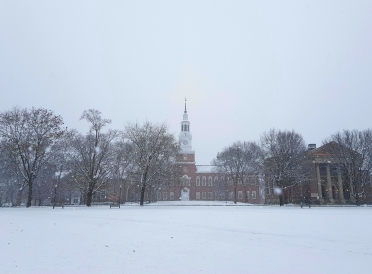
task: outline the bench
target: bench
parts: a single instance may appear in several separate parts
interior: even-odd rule
[[[62,210],[64,208],[64,204],[54,204],[53,206],[53,210],[55,207],[62,207]]]
[[[301,206],[302,209],[304,206],[309,206],[307,207],[311,208],[311,203],[307,202],[301,202],[300,206]]]
[[[120,208],[120,204],[118,203],[114,203],[110,204],[110,210],[112,207],[116,207]]]

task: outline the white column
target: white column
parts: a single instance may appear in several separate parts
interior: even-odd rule
[[[322,194],[321,181],[320,173],[319,164],[316,164],[317,181],[318,193],[318,195],[320,203],[323,203],[324,202]]]
[[[327,197],[330,203],[332,203],[333,202],[332,191],[331,177],[330,172],[330,166],[328,163],[326,166],[327,185],[327,189],[328,189],[327,193]]]
[[[338,168],[338,186],[339,190],[340,200],[341,203],[345,203],[343,188],[343,184],[340,168]]]

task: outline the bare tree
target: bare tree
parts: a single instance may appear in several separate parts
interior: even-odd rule
[[[324,144],[328,143],[332,144],[329,147],[333,156],[341,167],[342,172],[344,179],[348,185],[350,194],[354,197],[357,205],[360,205],[360,198],[364,192],[360,190],[364,182],[369,181],[370,176],[372,169],[372,131],[369,129],[363,131],[353,130],[345,130],[334,134],[323,142]]]
[[[86,194],[86,205],[91,207],[92,198],[93,194],[106,182],[109,180],[111,170],[112,172],[111,164],[113,157],[113,152],[112,143],[117,136],[117,131],[110,130],[106,133],[102,132],[103,127],[112,122],[111,120],[102,118],[99,110],[89,109],[90,110],[84,111],[80,119],[87,120],[90,124],[90,129],[86,136],[76,133],[72,141],[72,147],[74,151],[72,158],[72,164],[71,169],[74,169],[75,179],[82,184]]]
[[[22,109],[15,107],[12,110],[0,113],[0,136],[2,139],[3,148],[14,163],[19,173],[28,186],[27,208],[31,206],[33,186],[34,181],[37,177],[41,168],[46,164],[55,151],[56,145],[65,133],[62,127],[63,121],[61,117],[56,115],[50,110],[40,108]]]
[[[259,172],[261,167],[262,157],[261,149],[256,143],[252,142],[235,142],[230,146],[223,149],[211,163],[216,166],[217,172],[227,175],[233,183],[234,191],[234,203],[237,204],[237,186],[239,181],[243,183],[248,175]]]
[[[178,153],[179,145],[174,136],[168,132],[168,127],[164,124],[153,124],[149,122],[146,122],[141,126],[137,124],[126,124],[124,134],[125,138],[133,144],[133,152],[132,157],[137,174],[140,176],[139,182],[141,187],[140,200],[140,206],[144,205],[146,187],[155,181],[155,178],[161,177],[169,167],[176,166],[176,157]]]
[[[24,188],[27,186],[21,178],[20,180],[20,175],[17,167],[9,156],[7,152],[2,149],[7,146],[0,145],[0,182],[1,180],[0,190],[2,191],[0,199],[0,207],[4,203],[15,205],[15,204],[20,205],[23,192]]]
[[[287,188],[293,185],[304,182],[307,177],[306,166],[305,162],[306,158],[306,146],[303,137],[294,131],[282,131],[273,129],[261,135],[261,144],[264,151],[266,159],[264,165],[265,179],[272,182],[278,189],[277,194],[279,195],[280,205],[283,205],[283,200],[282,189]]]
[[[134,162],[132,161],[132,157],[134,150],[133,145],[129,142],[122,139],[114,144],[114,156],[112,164],[112,169],[113,179],[117,182],[117,186],[124,189],[124,200],[123,198],[124,204],[127,199],[129,188],[131,184],[130,183],[132,180],[133,175],[132,173],[134,169]]]

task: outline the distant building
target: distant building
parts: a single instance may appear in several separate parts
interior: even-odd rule
[[[306,159],[309,170],[309,177],[305,182],[281,189],[283,196],[284,203],[300,203],[305,200],[315,204],[351,204],[355,203],[355,194],[349,184],[344,178],[345,171],[340,163],[332,152],[333,150],[331,147],[334,143],[328,143],[318,148],[313,144],[309,144]],[[359,181],[359,190],[360,203],[371,203],[372,199],[372,188],[369,175],[367,181]],[[268,180],[266,183],[266,203],[279,203],[279,199],[275,189],[277,187]]]
[[[181,130],[179,136],[179,140],[181,148],[178,157],[178,164],[180,165],[182,173],[181,182],[181,186],[173,186],[166,190],[158,191],[157,196],[157,201],[181,200],[185,201],[190,200],[221,201],[230,201],[234,200],[234,191],[232,183],[226,175],[218,173],[215,166],[209,165],[196,165],[195,152],[192,148],[192,135],[190,129],[190,125],[185,101],[185,107],[181,124]],[[237,201],[248,203],[257,204],[262,202],[260,192],[259,181],[257,176],[248,176],[246,182],[239,182],[237,189]]]

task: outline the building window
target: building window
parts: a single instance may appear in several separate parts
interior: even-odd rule
[[[181,179],[183,187],[184,186],[190,186],[190,182],[191,178],[190,179],[187,175],[183,175]]]
[[[200,178],[198,175],[196,178],[196,186],[200,186]]]
[[[208,186],[213,186],[213,183],[211,175],[208,179]]]
[[[169,196],[170,200],[174,200],[174,192],[170,192],[170,198]]]
[[[202,192],[202,199],[205,200],[206,200],[206,192]]]
[[[246,198],[248,201],[250,193],[249,191],[246,191]]]
[[[208,192],[208,198],[209,200],[213,200],[213,192]]]
[[[238,199],[243,199],[243,191],[238,191]]]
[[[269,184],[268,187],[266,189],[266,194],[269,195],[271,194],[271,189]]]
[[[206,178],[204,175],[202,178],[202,186],[206,186]]]
[[[252,199],[256,199],[256,191],[252,191]]]
[[[106,198],[106,194],[105,190],[102,190],[101,193],[101,199],[105,199]]]
[[[251,181],[253,185],[257,185],[256,180],[257,177],[253,177],[251,180]]]
[[[164,201],[168,199],[167,196],[168,193],[167,192],[163,192],[163,199]]]
[[[217,186],[218,186],[218,178],[219,177],[215,176],[214,181],[214,185]]]
[[[196,200],[200,200],[200,192],[196,192]]]

